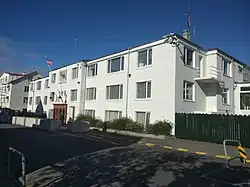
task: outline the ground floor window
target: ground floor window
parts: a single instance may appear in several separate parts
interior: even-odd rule
[[[222,91],[222,103],[225,104],[229,104],[229,95],[228,92],[229,94],[229,89],[225,88],[223,88]]]
[[[86,109],[85,111],[85,115],[93,117],[95,117],[95,110],[90,109]]]
[[[194,83],[186,81],[183,81],[183,99],[185,100],[194,101],[194,96],[193,98],[194,90]]]
[[[105,121],[111,121],[115,119],[118,119],[122,117],[122,112],[120,111],[110,110],[106,110],[105,113]]]
[[[136,114],[136,121],[141,124],[144,125],[149,124],[150,120],[150,112],[145,112],[137,111]]]
[[[243,110],[250,110],[250,93],[240,93],[240,109]]]

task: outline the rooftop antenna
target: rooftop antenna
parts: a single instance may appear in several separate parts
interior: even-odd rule
[[[188,11],[185,15],[187,16],[187,29],[185,29],[183,35],[186,39],[190,39],[191,31],[191,13],[190,4],[190,0],[188,0]]]

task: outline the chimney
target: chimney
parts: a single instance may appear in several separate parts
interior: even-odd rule
[[[190,33],[186,28],[183,32],[183,37],[188,40],[192,39],[190,37]]]

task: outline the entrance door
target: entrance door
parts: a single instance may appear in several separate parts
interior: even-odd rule
[[[60,113],[63,112],[64,114],[64,122],[66,122],[67,112],[67,104],[54,104],[53,117],[53,119],[58,120],[60,120]]]
[[[69,117],[71,117],[74,121],[75,111],[75,106],[69,106]]]

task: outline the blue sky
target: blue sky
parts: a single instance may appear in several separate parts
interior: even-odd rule
[[[59,67],[70,63],[74,60],[91,59],[126,48],[153,40],[158,39],[162,36],[171,32],[182,34],[182,30],[186,27],[186,16],[184,15],[187,9],[187,0],[128,0],[124,1],[110,0],[70,0],[41,0],[37,1],[27,0],[9,0],[1,2],[0,11],[0,71],[27,71],[33,69],[39,69],[45,73],[48,69],[43,57],[46,56],[53,60],[53,68]],[[196,43],[206,48],[220,48],[244,62],[250,64],[250,0],[191,0],[191,22],[195,27],[195,34],[191,39]],[[73,36],[79,36],[75,53]]]

